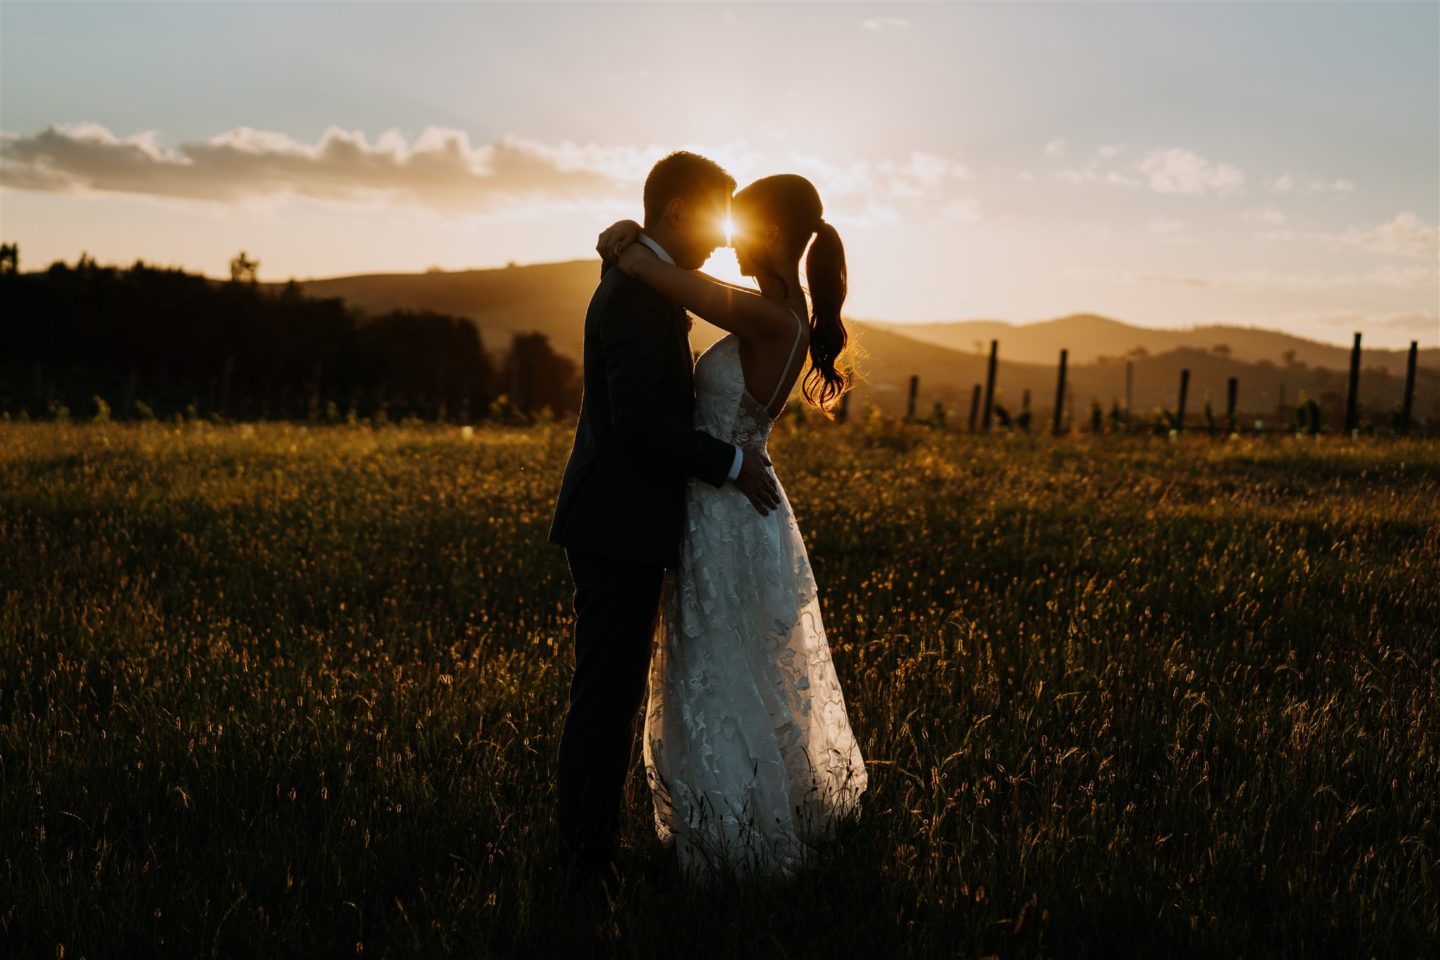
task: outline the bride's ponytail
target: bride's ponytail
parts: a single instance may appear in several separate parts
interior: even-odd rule
[[[833,226],[821,219],[816,230],[816,236],[806,257],[806,278],[812,301],[811,334],[809,348],[811,365],[804,378],[803,394],[807,400],[833,419],[832,404],[847,388],[850,379],[835,366],[847,343],[847,334],[841,318],[841,308],[847,293],[847,277],[844,248],[838,233]]]

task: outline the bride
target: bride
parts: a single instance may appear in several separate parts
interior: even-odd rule
[[[733,485],[716,486],[689,480],[679,566],[666,572],[656,646],[649,672],[643,751],[658,836],[674,846],[682,870],[690,877],[714,876],[719,871],[793,878],[841,819],[857,814],[867,775],[833,665],[808,555],[783,487],[778,508],[759,517],[750,501]],[[789,174],[761,178],[733,198],[734,247],[741,272],[758,280],[759,293],[669,264],[650,250],[634,221],[622,221],[602,232],[597,248],[620,269],[729,333],[701,355],[695,367],[694,427],[764,455],[768,435],[810,356],[802,395],[827,414],[848,383],[835,364],[847,340],[839,312],[847,291],[844,251],[836,229],[823,220],[819,195],[808,179]],[[799,279],[799,260],[807,245],[806,276],[813,305],[808,307]]]

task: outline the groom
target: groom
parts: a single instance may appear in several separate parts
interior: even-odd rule
[[[575,586],[575,669],[557,757],[558,826],[563,853],[582,877],[614,876],[620,801],[633,747],[633,723],[644,698],[664,567],[677,565],[688,475],[717,487],[732,481],[761,513],[779,506],[778,491],[765,470],[766,458],[692,428],[693,366],[685,309],[617,269],[602,266],[602,278],[588,306],[584,327],[582,403],[573,445],[562,482],[548,539],[563,546]],[[736,181],[713,161],[682,150],[655,163],[644,184],[644,241],[662,260],[696,270],[724,240],[723,224]]]

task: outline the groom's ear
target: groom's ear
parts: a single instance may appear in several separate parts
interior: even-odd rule
[[[666,205],[661,219],[665,224],[673,226],[683,219],[686,209],[686,202],[683,197],[677,196],[671,198]]]

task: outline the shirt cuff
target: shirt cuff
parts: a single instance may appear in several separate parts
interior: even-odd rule
[[[736,446],[734,459],[730,468],[727,479],[733,481],[738,477],[743,461],[743,451],[741,447]]]

